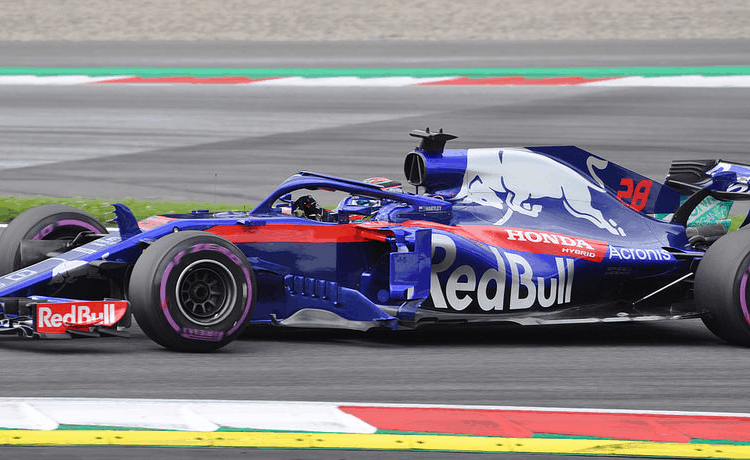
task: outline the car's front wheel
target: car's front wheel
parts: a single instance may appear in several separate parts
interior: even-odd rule
[[[237,247],[221,237],[208,233],[196,231],[184,231],[163,237],[148,248],[135,264],[129,284],[129,297],[135,318],[146,335],[159,344],[169,349],[190,352],[205,352],[217,349],[227,344],[240,335],[251,318],[255,297],[255,278],[247,259]]]
[[[107,234],[107,229],[89,213],[70,206],[57,204],[49,204],[32,208],[22,213],[10,222],[5,230],[0,235],[0,275],[7,274],[46,259],[48,252],[65,251],[67,246],[82,232],[90,232],[94,234]]]

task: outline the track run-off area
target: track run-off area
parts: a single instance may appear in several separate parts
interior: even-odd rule
[[[460,137],[450,143],[453,148],[573,144],[657,180],[662,180],[672,159],[720,158],[748,162],[748,48],[701,42],[674,47],[642,45],[598,52],[589,45],[464,46],[444,57],[438,45],[379,48],[340,45],[330,55],[312,45],[270,45],[262,51],[237,51],[237,67],[229,67],[211,44],[186,48],[154,45],[155,53],[131,56],[113,44],[76,56],[69,47],[2,49],[0,54],[9,65],[0,70],[0,194],[237,202],[238,210],[256,203],[287,177],[302,169],[358,179],[379,175],[403,180],[402,157],[417,144],[406,135],[412,128],[441,128]],[[255,454],[267,458],[330,458],[331,450],[340,458],[527,458],[588,455],[748,458],[750,400],[744,395],[750,364],[749,350],[724,344],[696,320],[679,322],[600,324],[530,328],[446,328],[383,334],[330,331],[251,329],[245,338],[209,356],[163,351],[134,327],[131,338],[48,342],[0,338],[0,358],[15,370],[0,374],[5,399],[0,401],[0,443],[9,455],[47,454],[66,459],[86,455],[128,457],[141,450],[101,450],[103,446],[184,446],[157,451],[163,458],[205,458],[198,446],[241,445],[221,452],[232,458]]]

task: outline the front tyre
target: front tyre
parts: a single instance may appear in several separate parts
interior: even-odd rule
[[[750,229],[730,233],[712,244],[699,264],[695,278],[695,302],[699,311],[708,311],[708,315],[702,320],[714,334],[731,343],[750,347]]]
[[[134,266],[129,286],[130,300],[135,318],[146,335],[157,343],[169,349],[188,352],[206,352],[215,350],[227,344],[240,335],[250,320],[255,301],[255,278],[247,259],[235,245],[216,235],[198,231],[183,231],[165,236],[150,246],[138,260]]]
[[[65,243],[73,241],[76,236],[82,232],[91,232],[95,234],[104,234],[108,233],[105,227],[89,213],[70,206],[58,204],[49,204],[32,208],[22,213],[10,222],[5,230],[0,235],[0,275],[7,274],[45,259],[44,254],[30,257],[22,257],[22,247],[26,244],[44,241],[60,241],[58,249],[65,249]]]

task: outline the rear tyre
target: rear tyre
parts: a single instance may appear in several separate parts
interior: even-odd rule
[[[255,277],[247,259],[235,245],[216,235],[198,231],[184,231],[165,236],[151,245],[137,261],[133,269],[129,286],[129,293],[133,314],[144,333],[157,343],[168,349],[187,352],[209,352],[224,346],[240,335],[250,320],[255,302]]]
[[[695,278],[695,303],[699,310],[708,312],[708,316],[704,317],[703,321],[714,334],[731,343],[750,347],[750,230],[741,230],[722,237],[711,245],[699,264]]]
[[[4,275],[25,267],[37,261],[21,260],[21,246],[24,241],[34,241],[43,240],[48,241],[57,240],[61,241],[60,249],[64,247],[64,243],[71,241],[81,232],[88,231],[99,234],[104,234],[108,233],[105,227],[90,214],[73,207],[59,204],[50,204],[40,206],[27,210],[11,221],[7,228],[0,235],[0,275]]]

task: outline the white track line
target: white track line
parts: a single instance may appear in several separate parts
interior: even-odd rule
[[[16,75],[18,76],[11,75],[9,76],[0,76],[0,85],[54,85],[58,86],[73,85],[77,85],[107,81],[125,78],[131,78],[127,76],[109,77],[92,77],[84,75],[54,76]]]
[[[115,426],[119,427],[211,432],[223,427],[245,429],[324,432],[367,434],[376,433],[376,428],[356,417],[339,410],[337,405],[328,403],[302,403],[235,401],[154,400],[116,399],[30,398],[26,399],[2,398],[0,402],[0,427],[11,429],[55,429],[60,425]]]
[[[619,87],[668,87],[717,88],[724,87],[729,88],[746,87],[750,87],[750,76],[743,75],[739,76],[709,76],[694,75],[690,76],[654,77],[647,78],[640,76],[618,78],[616,79],[585,83],[578,86],[596,86]]]
[[[363,78],[351,76],[341,76],[326,78],[283,77],[246,83],[237,83],[236,86],[285,86],[308,87],[402,87],[430,83],[448,82],[460,77],[450,76],[425,78],[421,77],[383,77]],[[654,77],[631,76],[578,84],[573,86],[622,87],[671,87],[694,88],[741,88],[750,87],[750,75],[726,76],[713,76],[691,75],[689,76]],[[0,85],[54,85],[58,86],[108,82],[115,84],[158,86],[185,85],[191,83],[163,83],[156,81],[152,83],[130,83],[117,81],[133,77],[128,75],[103,77],[92,77],[83,75],[55,76],[9,75],[0,77]],[[513,85],[493,85],[497,86],[515,86]]]

